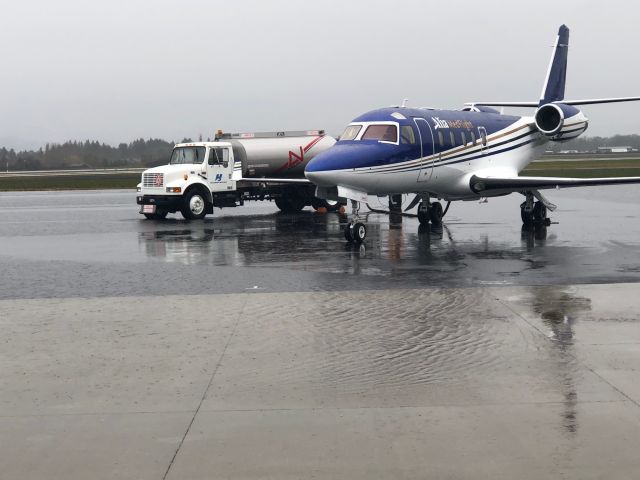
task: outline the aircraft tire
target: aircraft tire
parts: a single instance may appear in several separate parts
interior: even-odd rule
[[[528,212],[523,208],[521,206],[521,218],[524,225],[533,225],[534,221],[534,216],[533,211],[529,212]]]
[[[430,219],[428,210],[427,210],[423,208],[423,203],[420,203],[418,207],[418,218],[419,222],[421,225],[428,224]]]
[[[353,224],[347,224],[344,229],[344,236],[346,241],[350,243],[354,242],[352,227],[353,229]]]
[[[535,202],[533,210],[533,221],[537,223],[544,223],[547,217],[547,210],[546,206],[542,203],[538,201],[539,202]]]
[[[366,228],[365,224],[358,222],[353,225],[352,230],[353,228],[352,234],[353,240],[358,243],[362,243],[365,240],[366,236]]]
[[[436,225],[440,225],[442,223],[443,211],[442,204],[439,202],[435,202],[430,205],[429,211],[429,218],[432,224]]]

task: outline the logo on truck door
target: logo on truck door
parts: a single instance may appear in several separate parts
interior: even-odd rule
[[[223,174],[219,173],[220,174],[216,174],[215,179],[214,181],[217,182],[221,182],[223,177]]]
[[[305,161],[304,155],[317,143],[324,137],[322,136],[315,137],[316,138],[303,148],[301,145],[299,148],[299,153],[291,151],[288,152],[288,161],[276,170],[277,173],[284,170],[293,168],[301,164]]]

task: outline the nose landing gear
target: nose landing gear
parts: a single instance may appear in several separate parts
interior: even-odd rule
[[[351,201],[352,211],[352,218],[350,218],[349,222],[344,229],[344,235],[346,240],[350,243],[361,243],[365,240],[367,231],[366,226],[363,222],[360,221],[359,212],[360,207],[359,202],[353,200]]]

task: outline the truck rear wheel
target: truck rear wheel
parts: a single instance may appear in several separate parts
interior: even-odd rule
[[[312,206],[316,211],[320,208],[325,208],[327,212],[334,212],[339,211],[343,204],[337,201],[322,199],[315,197],[312,202]]]
[[[276,206],[284,213],[295,213],[301,211],[306,205],[304,201],[300,197],[296,195],[292,195],[286,197],[282,196],[275,199]]]
[[[205,196],[198,190],[194,189],[187,192],[184,197],[181,209],[181,213],[185,219],[194,220],[204,218],[207,212],[206,206],[208,205]]]

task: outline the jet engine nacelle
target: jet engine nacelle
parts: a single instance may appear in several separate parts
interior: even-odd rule
[[[559,103],[549,103],[538,108],[535,115],[535,124],[538,130],[550,140],[557,141],[565,141],[576,137],[583,133],[587,128],[588,124],[588,120],[582,111],[572,106]]]

